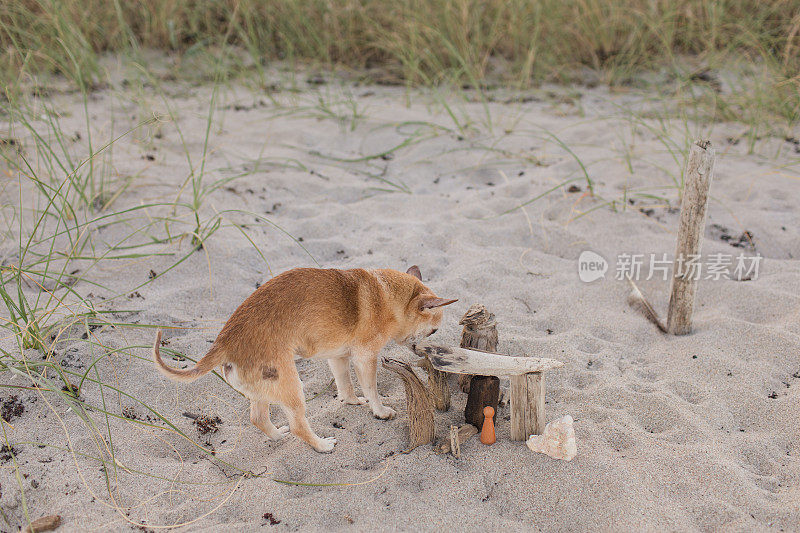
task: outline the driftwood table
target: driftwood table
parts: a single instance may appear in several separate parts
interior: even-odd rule
[[[427,357],[434,368],[440,371],[460,374],[505,377],[510,377],[511,433],[511,440],[525,441],[532,434],[541,434],[544,430],[546,420],[544,407],[545,395],[544,372],[562,367],[565,363],[553,359],[543,358],[511,356],[477,350],[444,346],[426,342],[421,342],[411,347],[417,355]]]

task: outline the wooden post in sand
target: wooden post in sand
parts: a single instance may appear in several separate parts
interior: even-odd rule
[[[544,372],[562,367],[564,363],[553,359],[518,356],[511,356],[474,350],[437,345],[426,342],[422,342],[411,347],[420,356],[427,356],[434,367],[443,371],[461,374],[493,376],[509,376],[511,380],[511,439],[516,440],[526,440],[531,434],[541,434],[544,428],[545,417],[544,408]]]
[[[544,374],[540,372],[534,372],[510,377],[511,427],[511,440],[526,440],[533,434],[539,435],[543,433],[546,422],[544,404],[545,397]]]
[[[462,317],[459,323],[463,327],[460,347],[465,348],[491,352],[495,352],[498,344],[498,337],[495,318],[494,314],[489,312],[482,304],[473,304]],[[458,379],[459,385],[464,393],[469,393],[470,387],[470,381],[473,376],[465,375],[459,375]]]
[[[699,140],[692,144],[687,165],[681,209],[668,312],[667,325],[668,332],[675,335],[684,335],[690,333],[692,328],[692,315],[699,272],[686,267],[686,261],[693,258],[698,258],[701,250],[707,212],[708,193],[713,176],[715,157],[710,141]]]
[[[499,378],[491,375],[459,375],[459,383],[464,391],[468,393],[468,397],[465,409],[465,421],[480,429],[484,421],[484,408],[489,405],[494,409],[495,415],[493,419],[496,423],[499,399]],[[462,318],[460,324],[464,326],[462,333],[461,347],[489,352],[496,352],[498,339],[495,317],[482,304],[473,304]]]

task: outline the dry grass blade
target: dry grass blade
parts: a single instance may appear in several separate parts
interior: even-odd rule
[[[631,287],[631,292],[628,298],[628,302],[631,307],[638,309],[644,314],[646,318],[656,325],[660,331],[666,333],[667,329],[652,306],[629,275],[627,278]]]

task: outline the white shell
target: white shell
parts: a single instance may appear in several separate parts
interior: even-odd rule
[[[569,414],[559,419],[549,422],[546,426],[542,435],[531,435],[526,443],[529,449],[535,452],[543,453],[554,458],[569,461],[575,457],[577,453],[577,448],[573,423],[573,419]]]

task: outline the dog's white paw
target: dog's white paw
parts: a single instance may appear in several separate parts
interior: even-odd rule
[[[363,405],[367,403],[367,399],[364,397],[358,396],[354,396],[350,398],[346,398],[342,400],[345,404],[350,405]]]
[[[334,437],[329,437],[325,438],[320,438],[318,445],[313,448],[320,453],[328,453],[332,452],[337,441]]]
[[[393,409],[382,405],[382,408],[373,411],[375,417],[381,419],[387,420],[388,419],[393,419],[396,415],[396,411]]]
[[[276,431],[272,433],[269,437],[271,440],[276,441],[280,440],[286,437],[290,432],[289,426],[285,425],[277,428],[276,427]]]

